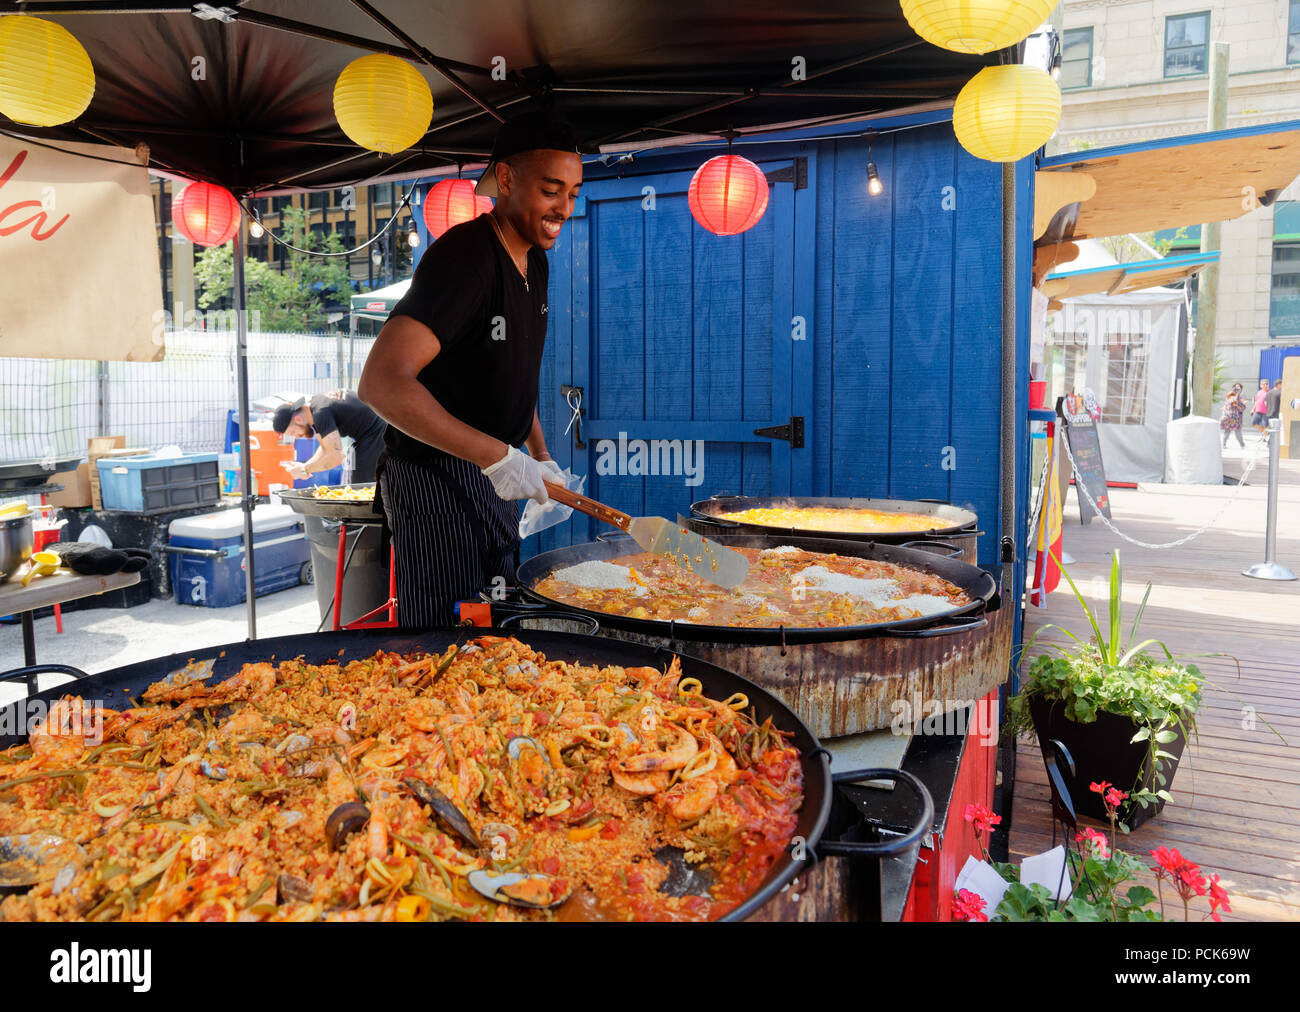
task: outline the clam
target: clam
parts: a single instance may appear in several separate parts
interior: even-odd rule
[[[78,845],[57,835],[43,832],[34,832],[20,835],[0,837],[0,893],[23,891],[36,884],[43,877],[42,870],[47,865],[61,865],[55,877],[57,883],[61,880],[65,889],[84,861],[86,855]],[[70,873],[66,872],[68,867],[74,870]]]
[[[430,807],[435,817],[444,825],[476,850],[482,848],[482,843],[464,813],[448,798],[428,782],[414,777],[408,777],[403,780],[404,786],[420,801]]]
[[[332,850],[341,850],[348,836],[362,829],[369,820],[370,814],[368,807],[360,802],[347,802],[338,806],[327,819],[325,826],[325,836]]]
[[[545,875],[516,872],[506,872],[500,873],[485,869],[470,871],[466,879],[471,887],[485,897],[495,902],[533,909],[549,909],[559,906],[567,900],[571,891],[566,891],[557,896],[553,887],[554,880]]]
[[[227,771],[225,767],[212,764],[206,759],[200,760],[200,768],[203,774],[210,779],[219,781],[227,779]]]
[[[275,753],[287,755],[310,748],[313,744],[312,739],[306,735],[294,733],[288,736],[274,749]]]
[[[281,873],[277,879],[277,890],[280,903],[312,903],[315,896],[315,888],[307,881],[299,877],[286,873]]]

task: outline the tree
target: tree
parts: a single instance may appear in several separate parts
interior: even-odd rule
[[[331,296],[346,301],[350,294],[350,275],[346,256],[314,256],[289,250],[285,269],[281,271],[260,260],[245,257],[245,282],[248,309],[264,331],[307,331],[324,329],[328,323],[328,307]],[[195,258],[194,277],[198,289],[197,306],[203,310],[214,308],[233,297],[233,264],[232,243],[205,249]],[[282,214],[279,237],[293,246],[319,253],[342,253],[343,246],[338,234],[317,235],[310,231],[306,210],[287,207]]]

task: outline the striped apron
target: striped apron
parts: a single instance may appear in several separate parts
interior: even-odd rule
[[[387,452],[379,461],[379,493],[395,550],[398,624],[406,629],[454,625],[457,601],[477,598],[479,591],[490,588],[494,577],[502,576],[507,584],[513,583],[518,545],[519,505],[498,497],[491,483],[475,464],[430,448],[427,463],[415,463]]]

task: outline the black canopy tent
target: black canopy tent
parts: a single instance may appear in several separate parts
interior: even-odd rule
[[[151,170],[221,184],[241,197],[470,170],[484,162],[500,119],[538,104],[551,104],[574,123],[590,154],[646,150],[724,135],[833,123],[950,106],[960,89],[981,67],[1016,58],[1008,52],[971,56],[946,52],[919,39],[904,19],[897,0],[767,0],[661,0],[653,4],[615,0],[379,0],[231,0],[226,5],[88,0],[84,2],[0,3],[0,14],[24,13],[60,22],[78,38],[94,62],[97,89],[89,108],[73,123],[45,130],[0,120],[0,129],[49,142],[96,141],[130,148],[147,145]],[[371,51],[407,58],[423,73],[434,95],[434,121],[419,144],[388,157],[358,148],[340,129],[333,114],[333,83],[346,64]],[[235,241],[239,411],[246,419],[248,402],[241,233]],[[244,500],[249,637],[256,638],[251,499]],[[251,487],[246,427],[243,436],[243,488]]]

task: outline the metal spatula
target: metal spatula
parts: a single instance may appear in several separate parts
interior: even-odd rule
[[[554,500],[620,529],[629,534],[643,551],[667,556],[679,565],[712,583],[730,589],[744,581],[749,571],[749,562],[742,554],[660,517],[634,517],[571,491],[561,485],[546,481],[547,494]]]

